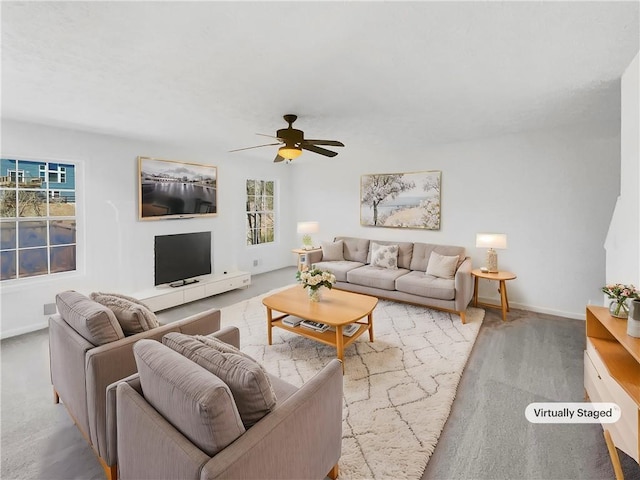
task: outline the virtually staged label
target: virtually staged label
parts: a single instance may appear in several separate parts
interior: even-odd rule
[[[532,423],[615,423],[621,418],[621,409],[617,404],[613,403],[569,402],[542,402],[540,403],[532,403],[527,406],[525,410],[525,415],[528,421]]]

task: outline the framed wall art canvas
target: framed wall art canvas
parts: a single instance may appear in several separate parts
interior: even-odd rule
[[[361,225],[368,226],[440,230],[441,207],[440,203],[441,177],[441,171],[423,171],[423,172],[362,175],[360,190],[360,211]]]
[[[146,157],[138,157],[139,175],[139,220],[204,217],[217,215],[217,167],[208,165]]]

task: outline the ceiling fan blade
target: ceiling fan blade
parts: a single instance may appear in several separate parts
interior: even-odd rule
[[[333,140],[322,140],[304,139],[302,143],[305,144],[318,145],[322,145],[335,146],[344,147],[344,145],[342,142]]]
[[[308,145],[303,143],[300,147],[305,150],[306,150],[326,156],[331,157],[337,156],[337,152],[335,152],[313,145]]]
[[[279,154],[275,156],[274,163],[279,162],[281,162],[285,160],[285,158],[281,156]]]
[[[281,145],[280,141],[279,143],[275,143],[260,145],[249,147],[241,148],[228,151],[231,152],[235,152],[239,151],[252,149],[257,148],[265,147],[266,146],[270,146]]]
[[[282,142],[283,140],[276,136],[270,135],[268,134],[256,133],[256,135],[267,137],[279,140]]]

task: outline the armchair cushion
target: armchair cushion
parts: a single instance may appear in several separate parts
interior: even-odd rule
[[[213,456],[233,442],[245,432],[242,422],[235,405],[232,393],[222,380],[186,358],[156,341],[144,339],[134,344],[134,354],[139,373],[141,387],[147,401],[178,430],[208,455]]]
[[[277,400],[269,376],[260,364],[249,356],[241,352],[236,348],[210,336],[198,336],[194,337],[174,332],[164,336],[162,341],[165,345],[191,360],[215,375],[227,384],[231,391],[245,428],[249,428],[274,409]]]
[[[96,346],[103,345],[124,338],[124,333],[114,314],[111,310],[104,306],[75,291],[65,291],[56,295],[56,304],[58,311],[67,324],[90,343]]]
[[[158,327],[160,325],[154,313],[144,304],[135,298],[120,294],[110,293],[94,292],[90,294],[90,298],[113,311],[125,335],[132,335]]]

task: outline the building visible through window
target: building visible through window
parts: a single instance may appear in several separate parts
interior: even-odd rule
[[[275,182],[262,180],[246,180],[246,221],[247,245],[256,245],[275,241]]]
[[[45,275],[76,270],[77,266],[76,259],[76,166],[72,164],[53,162],[2,158],[0,164],[0,281]]]

